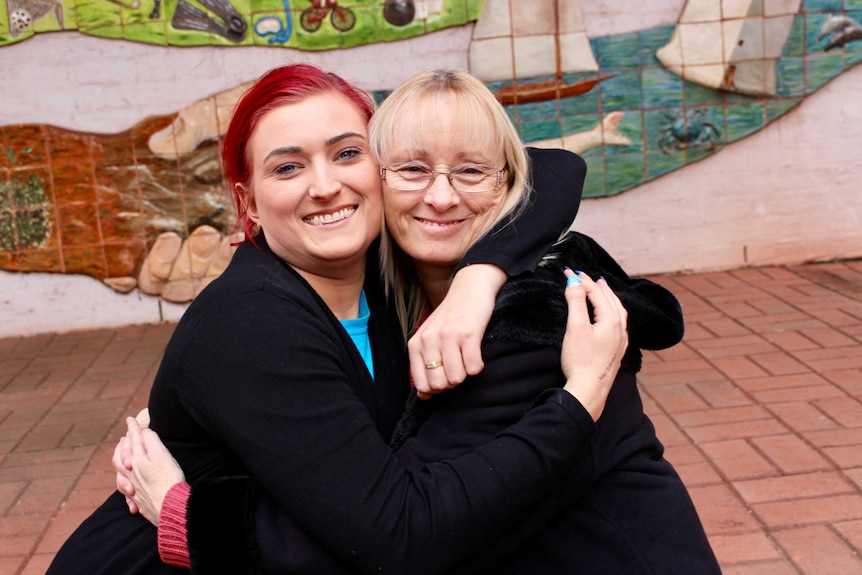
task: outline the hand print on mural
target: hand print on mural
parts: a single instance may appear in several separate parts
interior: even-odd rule
[[[433,0],[411,2],[342,0],[254,0],[254,12],[240,14],[249,27],[241,39],[239,23],[229,34],[229,0],[179,0],[207,7],[208,18],[217,18],[226,28],[188,28],[180,34],[171,25],[177,14],[159,11],[159,27],[149,17],[155,6],[146,1],[124,4],[101,0],[91,2],[128,18],[122,34],[87,27],[86,11],[78,13],[77,27],[82,32],[147,41],[127,33],[141,23],[159,29],[159,42],[192,45],[204,38],[218,45],[255,44],[324,49],[405,37],[476,20],[467,57],[471,72],[494,89],[530,146],[567,148],[583,155],[589,164],[585,197],[613,196],[711,155],[772,123],[832,79],[862,61],[862,42],[858,42],[862,7],[850,8],[841,0],[763,2],[742,0],[733,3],[735,13],[717,11],[715,0],[687,0],[676,24],[598,38],[587,37],[577,1]],[[245,87],[239,86],[189,105],[169,116],[149,119],[118,135],[89,135],[43,125],[0,127],[0,270],[87,273],[124,292],[136,287],[172,301],[188,301],[230,258],[233,217],[221,186],[218,144],[233,105]],[[27,10],[31,21],[16,38],[0,35],[6,43],[32,35],[35,29],[61,26],[62,9],[55,13],[33,0],[6,0]],[[302,12],[316,9],[313,33],[300,24]],[[351,30],[336,29],[347,22],[347,8],[357,17]],[[374,93],[379,101],[387,92]]]

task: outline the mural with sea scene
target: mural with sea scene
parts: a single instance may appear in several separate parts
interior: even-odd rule
[[[589,167],[585,197],[613,196],[706,157],[763,128],[792,109],[833,78],[862,60],[860,36],[862,0],[783,1],[770,4],[769,13],[758,0],[736,2],[738,13],[710,13],[715,1],[688,0],[677,24],[599,38],[586,37],[577,1],[537,0],[527,10],[505,0],[486,0],[474,28],[470,59],[471,72],[484,80],[498,95],[529,145],[568,148],[585,156]],[[0,270],[89,274],[121,292],[137,288],[170,301],[186,302],[223,269],[231,253],[232,209],[222,186],[217,143],[243,85],[195,103],[173,115],[147,119],[126,132],[109,135],[82,134],[45,125],[4,126],[0,133]]]

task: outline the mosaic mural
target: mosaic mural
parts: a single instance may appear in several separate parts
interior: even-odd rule
[[[75,30],[88,35],[167,46],[236,45],[273,45],[308,50],[323,50],[408,38],[475,20],[482,8],[481,0],[143,0],[5,0],[5,15],[0,12],[0,46],[22,41],[38,33],[66,30]]]
[[[676,25],[599,38],[586,37],[577,0],[393,2],[373,3],[381,37],[392,26],[428,26],[438,15],[458,12],[463,19],[476,18],[469,57],[470,69],[497,93],[529,145],[567,148],[584,155],[589,167],[585,197],[613,196],[708,156],[757,131],[788,112],[823,85],[862,60],[862,0],[742,0],[720,3],[710,0],[688,0]],[[126,132],[107,136],[76,133],[45,125],[0,126],[0,270],[86,273],[121,291],[139,289],[176,302],[187,301],[223,269],[231,254],[228,236],[233,222],[230,203],[222,188],[218,144],[234,103],[245,87],[239,86],[164,117],[147,119]],[[352,17],[337,14],[336,8],[349,8],[363,21],[360,3],[313,1],[316,20],[290,9],[281,20],[260,26],[263,12],[241,12],[254,35],[288,44],[300,37],[295,23],[308,34],[344,38],[354,30],[341,31]],[[25,6],[29,20],[17,37],[34,33],[46,18],[62,26],[65,11],[49,0],[7,0],[8,6]],[[99,0],[119,11],[140,14],[142,6]],[[187,31],[221,38],[228,28]],[[77,27],[83,29],[79,2]],[[175,18],[180,3],[169,8]],[[378,101],[388,94],[375,91]]]

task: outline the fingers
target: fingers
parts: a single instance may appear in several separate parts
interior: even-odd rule
[[[622,303],[604,279],[600,278],[596,285],[597,289],[594,296],[591,292],[588,296],[594,307],[595,323],[596,329],[618,334],[617,343],[617,351],[624,352],[628,344],[627,321],[627,313]]]
[[[467,375],[467,367],[464,362],[461,342],[465,341],[456,336],[448,337],[442,337],[438,342],[436,333],[431,336],[426,334],[418,334],[412,338],[408,344],[408,350],[411,366],[411,375],[413,384],[422,399],[452,388],[463,382]],[[465,343],[470,350],[466,352],[471,359],[471,369],[476,369],[477,358],[481,364],[481,354],[478,340]]]
[[[138,423],[141,428],[148,428],[150,425],[150,417],[148,408],[144,408],[137,414],[136,419]]]
[[[127,496],[125,499],[128,508],[131,514],[138,514],[139,512],[139,508],[136,503],[132,498]]]
[[[420,394],[427,393],[430,389],[426,377],[426,371],[425,362],[421,352],[411,339],[408,343],[408,354],[410,365],[411,380],[413,385]]]
[[[144,455],[146,451],[143,444],[141,434],[141,428],[136,419],[131,417],[126,418],[127,428],[127,434],[126,436],[130,445],[132,460],[135,456]]]
[[[112,465],[117,472],[126,472],[132,470],[132,452],[131,445],[127,438],[124,436],[119,440],[112,457]]]
[[[172,456],[164,445],[156,432],[148,428],[141,430],[141,439],[144,450],[147,455],[154,454],[160,454],[172,458]]]
[[[134,485],[128,477],[122,473],[116,473],[116,482],[117,490],[121,493],[128,498],[133,498],[135,495],[135,490]]]

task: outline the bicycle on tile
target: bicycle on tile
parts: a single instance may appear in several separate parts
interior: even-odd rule
[[[356,22],[356,15],[350,8],[338,6],[338,0],[310,0],[312,6],[303,10],[300,16],[300,24],[305,31],[310,32],[315,32],[320,29],[323,21],[329,16],[332,24],[335,29],[344,32],[348,31],[353,28]]]

